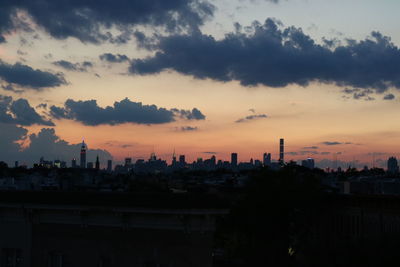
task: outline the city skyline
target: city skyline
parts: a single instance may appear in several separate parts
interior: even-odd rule
[[[231,152],[229,157],[218,157],[218,152],[207,151],[199,154],[204,155],[196,158],[188,157],[184,152],[177,154],[174,148],[173,153],[159,156],[154,150],[147,156],[127,156],[120,160],[116,160],[110,155],[103,158],[99,158],[99,150],[95,150],[89,153],[89,160],[87,160],[87,155],[88,147],[84,139],[79,145],[79,154],[73,154],[69,159],[57,157],[49,160],[41,156],[39,162],[34,160],[29,163],[17,160],[13,162],[9,162],[3,161],[15,167],[23,166],[30,167],[37,165],[49,168],[55,167],[60,168],[64,168],[68,167],[75,168],[101,169],[111,171],[117,166],[126,166],[155,161],[159,161],[168,166],[172,167],[176,164],[180,164],[180,167],[211,161],[213,167],[225,168],[227,163],[231,169],[241,165],[249,164],[255,167],[268,166],[275,169],[279,166],[283,166],[287,164],[293,163],[313,169],[313,167],[330,170],[335,170],[338,168],[355,168],[359,169],[372,168],[382,168],[390,170],[397,168],[389,166],[394,164],[389,162],[394,160],[397,167],[397,158],[392,156],[387,159],[376,158],[376,156],[383,156],[371,154],[372,162],[361,162],[353,158],[353,161],[340,161],[340,154],[333,154],[332,160],[324,159],[316,162],[311,151],[298,155],[299,159],[292,159],[293,152],[285,152],[285,143],[284,138],[279,138],[279,151],[274,157],[273,153],[268,152],[249,158],[239,157],[238,152]],[[288,160],[285,159],[289,156]]]
[[[94,162],[97,154],[102,161],[110,158],[121,163],[125,157],[146,158],[153,152],[170,161],[174,150],[191,161],[199,157],[207,158],[210,152],[227,161],[231,152],[238,152],[239,161],[248,161],[252,158],[262,159],[263,152],[271,153],[274,159],[279,159],[278,138],[283,137],[287,140],[285,159],[299,161],[312,157],[317,165],[329,166],[334,161],[384,167],[390,156],[399,157],[400,128],[393,122],[398,113],[400,83],[398,79],[400,35],[397,30],[397,13],[400,3],[396,1],[321,1],[313,0],[257,1],[195,0],[147,3],[142,10],[137,1],[126,5],[118,0],[110,6],[83,1],[81,5],[70,3],[59,5],[46,1],[22,1],[17,5],[7,1],[1,11],[0,34],[0,160],[11,164],[16,160],[30,164],[42,157],[70,162],[83,137],[88,141],[88,162]]]

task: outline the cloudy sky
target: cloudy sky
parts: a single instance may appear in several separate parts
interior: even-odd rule
[[[398,17],[400,2],[396,0],[136,0],[80,0],[1,0],[0,5],[0,159],[9,163],[17,160],[30,164],[41,156],[50,159],[61,159],[68,162],[79,153],[79,144],[84,137],[90,149],[89,161],[99,154],[103,162],[112,157],[117,162],[125,157],[148,158],[151,151],[168,160],[174,150],[192,160],[215,153],[219,159],[228,159],[231,152],[238,152],[240,161],[258,158],[267,151],[277,160],[279,138],[284,137],[286,142],[287,159],[299,160],[312,156],[328,167],[332,160],[371,164],[374,158],[377,166],[391,155],[398,156],[400,126],[395,120],[399,116],[400,62],[400,39]]]

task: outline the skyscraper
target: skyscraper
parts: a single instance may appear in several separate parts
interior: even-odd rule
[[[313,158],[307,158],[307,159],[302,161],[302,166],[310,169],[314,169],[315,167],[315,163]]]
[[[76,168],[77,167],[76,160],[74,157],[71,162],[71,168]]]
[[[180,167],[184,167],[186,165],[185,156],[186,155],[180,155],[179,158],[179,163]]]
[[[108,172],[112,172],[112,160],[108,160],[107,163],[107,170]]]
[[[394,157],[390,157],[387,162],[387,171],[390,173],[397,173],[399,172],[399,168],[397,159]]]
[[[99,156],[98,155],[96,156],[95,169],[97,170],[101,169],[100,168]]]
[[[266,166],[270,166],[271,164],[271,154],[269,153],[264,153],[263,156],[263,165]]]
[[[231,166],[233,167],[237,167],[238,161],[238,154],[236,153],[232,153],[231,156]]]
[[[82,143],[80,155],[80,168],[86,168],[86,150],[87,148],[85,143],[83,139]]]
[[[283,165],[284,163],[284,140],[282,137],[280,140],[279,152],[280,150],[279,155],[279,164]]]

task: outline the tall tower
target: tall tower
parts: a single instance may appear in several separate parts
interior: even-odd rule
[[[85,143],[83,139],[82,143],[80,155],[80,168],[86,168],[86,150],[87,148]]]
[[[280,150],[279,155],[279,162],[282,166],[284,163],[284,140],[282,137],[280,140],[279,152]]]
[[[238,154],[236,153],[232,153],[231,156],[231,167],[237,167],[238,161]]]
[[[100,169],[100,166],[99,157],[97,154],[95,165],[95,169],[98,170]]]
[[[175,150],[174,148],[172,160],[172,164],[171,165],[175,167],[177,163],[177,158],[176,157]]]

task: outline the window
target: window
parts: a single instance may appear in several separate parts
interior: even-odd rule
[[[1,252],[1,267],[18,267],[22,266],[22,251],[21,249],[9,248],[3,248]]]

